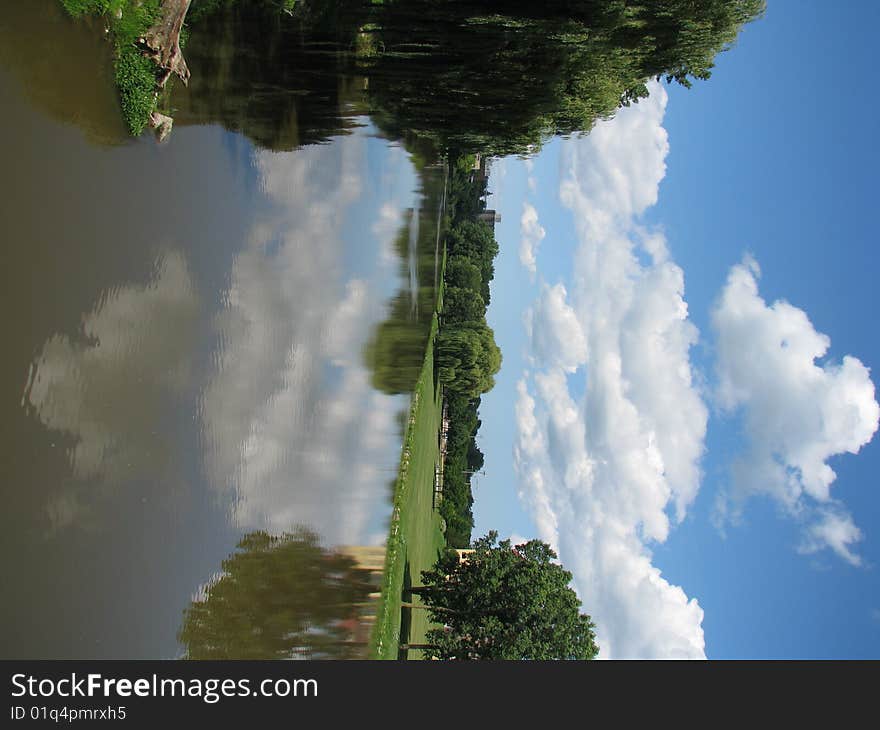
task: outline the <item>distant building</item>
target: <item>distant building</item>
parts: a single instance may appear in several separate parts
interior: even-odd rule
[[[467,562],[471,554],[475,552],[474,549],[456,549],[456,553],[458,554],[459,562]]]
[[[477,219],[487,223],[494,228],[495,224],[501,222],[501,214],[495,210],[489,209],[478,214]]]

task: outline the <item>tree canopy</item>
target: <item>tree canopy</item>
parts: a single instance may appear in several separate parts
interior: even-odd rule
[[[443,298],[443,314],[446,322],[457,323],[471,321],[479,321],[485,317],[486,307],[485,303],[479,292],[472,289],[450,285],[445,288]]]
[[[730,47],[742,26],[762,13],[765,0],[549,0],[539,3],[522,0],[460,0],[456,2],[411,0],[382,7],[377,26],[383,52],[369,62],[371,104],[398,130],[416,130],[435,139],[441,148],[498,155],[527,152],[551,136],[590,130],[597,120],[611,116],[618,107],[648,95],[646,81],[662,78],[689,86],[692,79],[708,79],[717,54]]]
[[[494,376],[500,369],[502,358],[501,352],[495,342],[493,330],[483,322],[468,322],[444,328],[438,338],[438,353],[439,375],[441,381],[447,389],[474,397],[486,392],[494,386]]]
[[[474,542],[474,552],[461,561],[453,550],[441,557],[431,570],[422,572],[424,587],[414,590],[429,607],[433,620],[445,626],[430,630],[427,635],[428,647],[423,649],[429,657],[441,659],[535,659],[593,659],[599,652],[590,615],[582,614],[578,596],[570,586],[572,575],[556,562],[557,554],[545,543],[535,539],[515,546],[508,539],[497,543],[497,532],[493,531]]]
[[[192,77],[193,89],[177,93],[172,107],[183,110],[184,123],[219,121],[274,149],[288,149],[343,133],[356,124],[351,117],[367,111],[380,128],[394,138],[427,140],[442,152],[481,152],[488,155],[525,154],[551,136],[589,130],[597,120],[612,115],[618,107],[645,96],[649,79],[662,78],[689,86],[692,80],[709,78],[716,55],[732,46],[742,26],[764,12],[765,0],[548,0],[538,3],[521,0],[407,0],[379,3],[356,0],[253,0],[194,0],[189,16],[187,51],[200,71]],[[117,79],[132,132],[138,133],[155,103],[152,72],[134,43],[160,0],[60,0],[73,14],[94,13],[116,18],[110,10],[125,5],[122,17],[113,23],[118,43]]]

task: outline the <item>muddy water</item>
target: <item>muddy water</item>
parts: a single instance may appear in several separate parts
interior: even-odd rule
[[[0,2],[0,126],[5,172],[0,181],[4,282],[0,295],[4,334],[0,392],[3,587],[0,653],[4,658],[180,657],[204,626],[194,620],[212,587],[239,568],[232,554],[276,555],[277,581],[238,598],[246,614],[285,594],[306,616],[298,653],[310,655],[309,635],[322,637],[321,657],[349,641],[350,615],[323,609],[340,604],[339,585],[312,590],[305,564],[333,566],[333,580],[348,570],[358,586],[365,576],[333,546],[371,546],[385,540],[390,490],[401,448],[400,416],[409,402],[403,387],[380,388],[365,350],[397,300],[413,287],[397,241],[408,241],[409,210],[425,208],[422,183],[402,146],[382,138],[353,105],[337,106],[338,128],[321,143],[273,152],[197,113],[196,104],[180,98],[189,111],[163,146],[151,139],[127,140],[118,113],[107,44],[100,26],[74,25],[58,9],[55,0]],[[286,647],[241,645],[231,652],[272,657]],[[421,287],[429,298],[435,272],[420,269]],[[428,248],[433,258],[435,227],[423,226]],[[193,621],[181,640],[184,610]]]

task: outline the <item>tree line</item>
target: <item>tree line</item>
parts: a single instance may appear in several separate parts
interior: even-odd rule
[[[478,414],[481,395],[491,389],[502,358],[492,330],[486,323],[486,309],[490,299],[490,282],[494,276],[494,259],[499,250],[492,227],[477,217],[484,211],[487,179],[483,169],[475,169],[475,156],[471,154],[449,159],[448,206],[450,220],[446,240],[447,254],[441,328],[437,343],[438,376],[443,385],[448,426],[444,470],[443,500],[439,509],[446,523],[446,541],[450,547],[467,547],[470,543],[473,525],[471,475],[483,467],[484,458],[475,440],[481,424]]]

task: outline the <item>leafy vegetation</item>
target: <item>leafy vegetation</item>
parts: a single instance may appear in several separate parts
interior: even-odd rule
[[[509,539],[497,544],[497,532],[492,532],[474,542],[474,551],[461,560],[456,552],[450,551],[443,555],[432,569],[423,573],[423,587],[413,590],[429,608],[432,619],[443,626],[429,630],[423,651],[429,658],[467,660],[481,659],[532,660],[564,659],[575,660],[593,659],[599,652],[590,615],[581,614],[579,598],[570,585],[573,575],[556,562],[557,554],[545,543],[535,540],[514,546]]]
[[[440,3],[435,0],[409,0],[382,7],[374,21],[382,53],[365,65],[370,79],[370,103],[384,111],[396,130],[415,130],[434,139],[441,149],[497,155],[529,152],[549,137],[590,130],[596,120],[612,115],[621,104],[628,104],[647,95],[646,81],[659,77],[688,86],[692,79],[708,79],[716,55],[732,45],[742,25],[763,12],[764,0],[548,0],[544,2],[473,0]]]
[[[446,541],[450,547],[468,547],[473,526],[471,477],[483,467],[483,455],[475,442],[481,423],[478,416],[481,395],[494,386],[494,376],[501,366],[501,353],[494,340],[494,335],[486,323],[486,307],[490,297],[489,284],[494,276],[494,259],[499,250],[491,225],[477,218],[485,211],[486,180],[485,169],[472,154],[450,159],[448,194],[451,228],[446,238],[448,255],[445,280],[443,324],[438,342],[438,375],[443,384],[448,424],[441,513],[446,523]]]
[[[159,17],[161,0],[60,0],[65,8],[72,17],[101,16],[110,28],[115,54],[114,67],[122,114],[129,132],[137,137],[147,125],[150,115],[157,107],[157,68],[151,60],[145,57],[137,47],[136,42]]]

